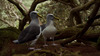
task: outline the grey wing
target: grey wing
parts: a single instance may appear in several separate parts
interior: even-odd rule
[[[30,26],[29,26],[23,30],[22,31],[19,36],[18,40],[22,40],[26,35],[28,32],[30,28]]]
[[[20,36],[19,41],[19,43],[23,43],[36,39],[36,37],[40,32],[40,27],[38,26],[30,26],[26,28],[26,29],[22,31],[21,35],[22,35],[24,36]]]
[[[22,42],[24,41],[22,41],[28,32],[30,28],[30,26],[29,26],[23,30],[22,31],[19,36],[18,39],[19,40],[14,40],[13,43],[20,44]]]

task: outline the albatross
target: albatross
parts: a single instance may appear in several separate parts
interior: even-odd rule
[[[57,30],[53,23],[55,23],[53,21],[54,17],[55,19],[59,19],[52,14],[48,14],[46,18],[48,19],[46,21],[48,22],[45,24],[41,25],[42,30],[42,34],[44,38],[44,45],[42,46],[48,46],[46,43],[47,38],[52,38],[53,40],[53,45],[57,45],[54,43],[54,37],[57,31]]]
[[[31,21],[28,27],[25,28],[23,31],[20,33],[18,40],[14,40],[13,43],[16,43],[17,44],[25,43],[25,42],[32,41],[31,45],[35,45],[36,42],[40,36],[41,33],[41,28],[39,24],[39,20],[38,20],[38,17],[42,17],[38,14],[38,12],[35,11],[30,12],[30,18],[31,18]],[[33,41],[32,40],[33,40]]]

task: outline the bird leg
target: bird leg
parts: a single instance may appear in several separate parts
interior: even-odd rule
[[[55,44],[54,39],[54,37],[52,37],[53,41],[53,44],[52,45],[56,46],[58,44]]]
[[[36,38],[35,41],[34,39],[30,45],[32,46],[33,44],[33,47],[30,47],[29,50],[40,50],[42,49],[37,49],[35,48],[35,44],[37,40]]]
[[[47,38],[45,36],[44,39],[44,45],[42,46],[48,46],[46,43]]]
[[[32,41],[33,42],[29,45],[33,46],[31,45],[35,46],[36,41],[38,40],[41,34],[41,32],[37,37],[36,35],[36,39]],[[30,47],[29,49],[32,50],[42,50],[40,49],[35,49],[35,47]]]
[[[36,38],[35,41],[34,39],[30,45],[30,46],[34,46],[32,47],[30,47],[29,50],[35,50],[35,46],[34,48],[36,42]]]
[[[35,50],[33,51],[38,50],[42,50],[38,48],[35,48],[35,45],[37,44],[35,44],[37,40],[36,38],[35,41],[34,39],[30,45],[34,47],[30,47],[29,50]]]

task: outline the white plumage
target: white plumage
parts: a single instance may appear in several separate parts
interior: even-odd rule
[[[53,23],[53,19],[56,18],[52,15],[54,14],[48,14],[47,17],[47,22],[45,26],[45,28],[42,32],[42,34],[44,38],[44,44],[45,42],[44,46],[47,46],[46,41],[47,38],[52,38],[53,40],[53,45],[55,45],[54,41],[54,37],[57,31],[57,30]]]

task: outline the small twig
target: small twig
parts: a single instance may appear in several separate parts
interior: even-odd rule
[[[13,27],[10,23],[2,19],[0,19],[0,21],[5,22],[3,23],[10,25],[8,26]]]

